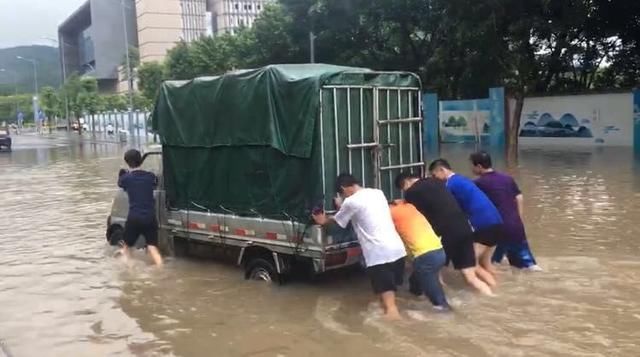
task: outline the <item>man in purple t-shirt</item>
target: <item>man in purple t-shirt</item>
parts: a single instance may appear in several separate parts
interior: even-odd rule
[[[493,257],[494,263],[500,263],[506,253],[511,266],[534,271],[542,270],[537,264],[528,244],[522,219],[523,209],[523,196],[514,179],[509,175],[495,171],[492,167],[492,161],[490,155],[483,151],[470,155],[473,173],[479,176],[475,181],[476,185],[486,194],[496,207],[502,216],[503,222],[504,241],[499,242]]]

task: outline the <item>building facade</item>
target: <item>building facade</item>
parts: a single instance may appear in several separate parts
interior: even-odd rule
[[[245,27],[251,27],[258,16],[267,4],[275,0],[210,0],[211,4],[212,22],[213,31],[216,33],[234,33],[238,28]]]
[[[165,57],[168,50],[174,47],[176,43],[182,40],[190,42],[206,34],[208,29],[207,14],[209,9],[207,0],[136,0],[136,8],[140,57],[142,62],[155,61],[161,61]]]
[[[97,77],[100,91],[111,92],[116,90],[119,79],[118,67],[124,60],[127,47],[137,47],[138,43],[134,4],[133,0],[116,1],[112,0],[88,0],[79,8],[64,22],[59,27],[58,32],[61,60],[61,65],[66,76],[75,73]],[[125,27],[127,36],[125,40]]]
[[[58,27],[60,46],[61,64],[65,74],[77,73],[97,77],[101,91],[116,92],[128,87],[118,68],[123,62],[127,46],[138,47],[141,62],[162,61],[168,52],[179,41],[191,42],[203,36],[221,33],[234,33],[239,27],[250,27],[266,4],[276,0],[88,0]],[[125,45],[125,29],[128,37]]]

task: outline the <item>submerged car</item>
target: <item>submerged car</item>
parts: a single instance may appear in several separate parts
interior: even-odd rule
[[[7,127],[3,129],[0,129],[0,150],[4,148],[8,151],[11,151],[12,145],[12,140],[10,135],[10,131],[8,127]]]

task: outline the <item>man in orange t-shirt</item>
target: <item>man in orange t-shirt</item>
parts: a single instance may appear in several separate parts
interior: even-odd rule
[[[446,257],[440,239],[435,233],[425,217],[412,205],[402,200],[396,200],[390,207],[392,218],[397,231],[403,241],[408,252],[413,258],[413,263],[414,277],[419,283],[421,289],[437,309],[444,310],[450,309],[443,289],[439,279],[439,273],[441,268],[445,265]]]

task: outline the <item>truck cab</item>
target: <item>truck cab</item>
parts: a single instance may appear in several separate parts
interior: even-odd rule
[[[354,232],[350,229],[343,229],[338,226],[323,228],[310,223],[304,227],[294,222],[285,222],[253,217],[241,217],[231,213],[223,215],[193,211],[169,209],[166,204],[164,182],[162,168],[162,146],[152,146],[144,152],[141,169],[152,172],[158,177],[158,186],[154,193],[156,208],[156,216],[159,226],[159,247],[163,254],[180,256],[187,255],[204,255],[205,247],[222,249],[227,257],[231,256],[234,263],[243,268],[245,278],[270,282],[283,282],[288,275],[302,271],[313,275],[362,263],[361,251]],[[116,245],[122,240],[129,207],[128,194],[119,187],[115,194],[107,221],[106,237],[109,244]],[[136,245],[139,249],[144,247],[144,239],[141,235]]]

